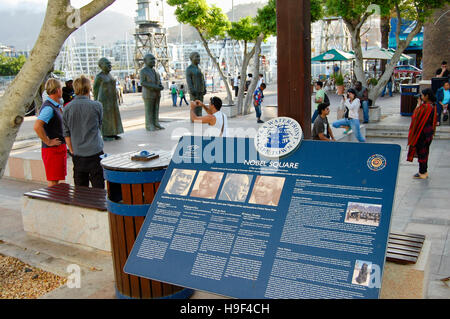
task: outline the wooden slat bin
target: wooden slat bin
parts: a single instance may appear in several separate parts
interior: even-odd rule
[[[159,152],[159,158],[147,162],[130,160],[132,156],[138,154],[137,151],[105,157],[101,163],[104,169],[104,175],[107,182],[107,189],[108,193],[107,204],[109,215],[110,230],[113,261],[116,285],[116,297],[123,299],[130,299],[175,298],[179,299],[188,298],[193,294],[193,290],[132,275],[126,274],[123,269],[135,241],[167,167],[170,161],[170,152]]]

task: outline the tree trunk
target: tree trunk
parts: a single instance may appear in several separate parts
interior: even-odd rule
[[[217,60],[212,54],[210,50],[207,42],[200,31],[196,28],[196,29],[207,52],[209,56],[212,60],[218,71],[221,78],[224,83],[226,89],[227,95],[227,102],[230,106],[231,105],[233,104],[233,100],[229,82],[228,81],[228,80],[223,73],[223,72],[218,61]]]
[[[363,61],[363,57],[361,45],[361,38],[360,36],[361,28],[367,18],[365,14],[360,22],[356,25],[351,21],[343,19],[351,35],[351,39],[352,47],[355,56],[354,65],[354,74],[357,80],[361,82],[364,85],[366,85],[366,80],[364,70]]]
[[[450,11],[450,4],[440,9],[436,10],[433,15],[433,18],[426,24],[424,29],[423,56],[423,80],[431,80],[435,75],[436,70],[441,67],[441,62],[444,61],[450,62],[450,51],[448,48],[448,37],[450,33]]]
[[[0,179],[5,171],[5,167],[12,147],[25,115],[26,106],[30,104],[33,99],[35,94],[46,75],[53,66],[55,60],[58,55],[63,44],[67,37],[79,27],[100,12],[113,3],[116,0],[94,0],[79,10],[74,12],[68,10],[70,4],[70,0],[49,0],[44,21],[38,38],[33,48],[27,61],[0,99]],[[74,14],[78,16],[73,20]],[[71,21],[76,21],[74,26]]]
[[[250,61],[255,52],[255,45],[249,53],[247,53],[247,49],[244,50],[243,63],[242,62],[241,73],[241,79],[238,92],[237,107],[239,116],[240,115],[242,115],[243,110],[244,94],[245,86],[247,78],[247,69]],[[247,95],[249,94],[247,91]]]
[[[381,16],[380,19],[381,42],[381,48],[388,49],[389,45],[390,22],[390,15],[386,16]],[[386,60],[381,60],[381,73],[385,73]]]
[[[395,67],[400,59],[404,51],[409,45],[412,39],[419,33],[422,28],[423,24],[420,22],[418,22],[414,29],[410,33],[405,40],[399,40],[400,28],[398,27],[396,31],[397,41],[397,49],[389,63],[386,66],[386,70],[382,75],[376,86],[370,90],[369,95],[369,99],[373,100],[373,105],[375,105],[375,101],[380,95],[383,89],[386,85],[393,72]],[[401,21],[399,16],[399,21]]]
[[[261,50],[261,45],[264,38],[264,34],[262,32],[258,37],[255,43],[254,50],[255,48],[254,57],[254,64],[253,73],[254,75],[248,89],[244,105],[244,115],[246,115],[250,113],[251,105],[252,107],[253,93],[256,88],[256,86],[259,80],[259,78],[258,74],[260,73],[259,68],[260,70],[260,61],[259,61]]]

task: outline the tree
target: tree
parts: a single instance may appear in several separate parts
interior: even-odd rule
[[[272,35],[276,35],[276,0],[269,0],[267,4],[264,7],[257,10],[257,16],[255,17],[255,21],[258,25],[260,30],[259,34],[255,41],[254,66],[252,73],[255,75],[250,83],[244,104],[244,114],[249,114],[251,109],[253,94],[255,90],[257,85],[260,66],[260,61],[261,45],[264,39]]]
[[[249,114],[252,104],[252,93],[255,91],[258,80],[258,76],[260,67],[260,61],[261,45],[264,40],[270,36],[276,35],[277,31],[276,6],[276,0],[269,0],[267,4],[262,8],[258,9],[255,21],[260,29],[260,33],[255,41],[254,66],[252,73],[256,75],[253,79],[248,89],[248,92],[244,104],[244,114]],[[322,18],[323,14],[323,0],[311,0],[310,12],[311,14],[311,22],[314,22]]]
[[[38,38],[27,60],[0,100],[0,178],[4,174],[6,163],[11,149],[24,118],[25,111],[27,107],[31,102],[37,90],[47,73],[52,69],[54,62],[60,51],[63,44],[67,37],[85,23],[112,4],[116,0],[93,0],[79,9],[74,9],[71,5],[71,0],[48,0],[45,18]]]
[[[17,57],[7,57],[3,55],[0,55],[0,76],[11,76],[15,75],[19,72],[26,60],[25,56],[21,55]]]
[[[361,40],[360,34],[362,26],[367,20],[370,15],[377,13],[383,16],[388,16],[390,11],[394,11],[399,23],[397,24],[396,35],[397,49],[390,61],[386,66],[384,72],[380,78],[377,85],[369,92],[369,97],[374,103],[389,80],[396,65],[400,59],[403,52],[409,45],[411,41],[421,30],[426,20],[430,16],[434,9],[442,7],[449,0],[326,0],[326,13],[329,15],[337,15],[342,17],[351,35],[352,48],[355,54],[355,76],[359,82],[366,83],[363,67]],[[401,20],[409,20],[415,22],[415,26],[405,39],[400,39],[401,25]]]
[[[230,29],[231,25],[226,15],[222,11],[221,9],[215,6],[208,6],[205,0],[167,0],[168,5],[176,7],[175,13],[178,22],[190,25],[196,29],[206,51],[216,67],[225,86],[227,93],[227,100],[228,104],[232,104],[233,100],[231,91],[230,84],[223,72],[217,59],[212,53],[207,42],[210,40],[224,39],[228,30]]]
[[[239,87],[237,103],[238,114],[242,114],[243,108],[244,89],[247,78],[247,70],[250,60],[254,54],[257,46],[255,44],[249,52],[248,47],[249,43],[254,42],[256,43],[256,41],[260,33],[260,28],[255,22],[253,18],[248,16],[248,17],[241,18],[238,22],[233,22],[230,30],[228,30],[228,34],[232,39],[244,42],[244,48],[242,64],[241,69],[241,79]]]

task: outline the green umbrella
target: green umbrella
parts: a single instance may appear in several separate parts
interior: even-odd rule
[[[354,55],[340,50],[334,49],[330,50],[326,52],[311,59],[312,62],[322,62],[341,61],[347,61],[353,59],[354,59]]]

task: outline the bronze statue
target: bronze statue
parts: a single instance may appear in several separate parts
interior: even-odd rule
[[[190,96],[191,101],[199,100],[199,101],[203,102],[204,95],[206,94],[206,89],[205,80],[204,76],[199,67],[200,60],[200,56],[198,52],[192,52],[190,55],[191,64],[186,70],[186,79]],[[203,107],[199,106],[194,109],[194,113],[198,116],[202,116],[202,108]]]
[[[116,79],[110,74],[111,68],[111,62],[105,58],[101,58],[98,63],[99,66],[102,71],[96,76],[93,87],[94,99],[100,102],[103,106],[102,135],[104,140],[106,141],[114,139],[121,139],[118,135],[124,132],[119,111],[116,87]]]
[[[146,54],[144,58],[144,62],[146,66],[140,71],[140,80],[142,87],[142,96],[144,100],[145,108],[145,122],[146,130],[151,131],[159,130],[164,128],[159,123],[159,110],[161,94],[163,87],[161,83],[160,76],[154,69],[155,64],[156,60],[152,54]]]

